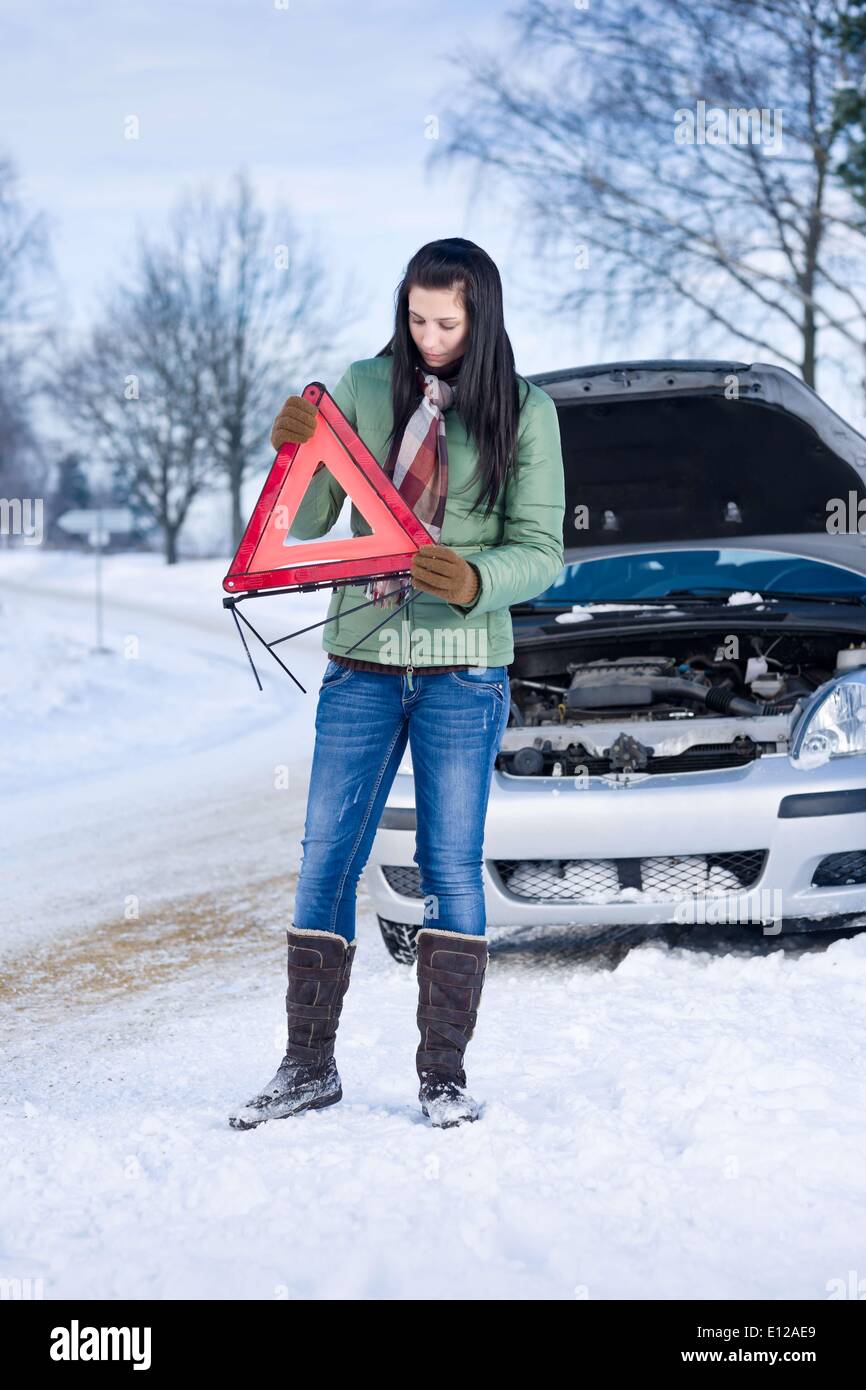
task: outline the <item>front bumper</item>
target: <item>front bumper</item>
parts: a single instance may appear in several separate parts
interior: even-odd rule
[[[794,917],[816,927],[837,917],[866,912],[866,757],[840,758],[807,773],[792,766],[786,755],[765,755],[746,767],[702,772],[592,777],[576,782],[566,777],[522,777],[494,771],[484,837],[482,874],[488,927],[645,925],[703,921],[775,924]],[[365,880],[376,914],[391,921],[420,925],[428,921],[415,852],[413,776],[398,772],[368,862]]]

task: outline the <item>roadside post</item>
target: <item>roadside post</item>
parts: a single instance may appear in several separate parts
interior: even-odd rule
[[[104,653],[112,650],[103,643],[102,551],[112,534],[128,534],[134,529],[135,519],[131,509],[124,507],[108,508],[99,506],[94,508],[69,510],[58,518],[57,524],[69,534],[84,534],[94,551],[95,564],[96,645],[92,650],[98,653]]]

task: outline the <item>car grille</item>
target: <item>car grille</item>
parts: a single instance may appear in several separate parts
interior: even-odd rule
[[[389,886],[397,893],[403,896],[413,898],[423,898],[420,882],[420,869],[416,866],[382,866],[382,871]]]
[[[866,884],[866,850],[862,851],[838,852],[825,857],[820,861],[813,874],[812,885],[834,887],[849,884]]]
[[[647,899],[659,901],[678,900],[687,895],[721,895],[728,892],[738,892],[755,885],[763,869],[768,851],[761,849],[700,855],[660,856],[638,858],[550,860],[495,860],[490,862],[505,889],[515,897],[528,901],[551,902],[603,902],[607,900],[628,900],[627,889],[637,889]],[[419,866],[381,866],[384,877],[392,890],[404,897],[422,899]]]
[[[685,896],[721,895],[753,887],[763,871],[767,850],[761,849],[732,852],[635,858],[619,858],[528,861],[500,860],[492,862],[507,892],[523,900],[550,902],[604,902],[608,900],[628,901],[628,889],[637,890],[644,900],[664,901],[680,899]]]

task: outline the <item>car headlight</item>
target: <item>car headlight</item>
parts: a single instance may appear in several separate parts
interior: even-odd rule
[[[866,753],[866,670],[859,668],[820,688],[806,703],[796,727],[789,755],[790,761],[800,768],[818,767],[833,758]]]

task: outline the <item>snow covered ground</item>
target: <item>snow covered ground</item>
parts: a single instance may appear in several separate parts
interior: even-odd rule
[[[25,551],[0,555],[0,636],[3,658],[0,674],[0,771],[7,808],[14,808],[3,836],[10,863],[5,885],[7,913],[0,950],[114,920],[140,907],[221,882],[242,883],[298,863],[297,825],[302,826],[318,683],[325,664],[320,628],[280,649],[307,693],[295,686],[260,645],[255,656],[265,690],[259,692],[229,613],[221,607],[224,561],[203,561],[167,567],[155,556],[116,556],[105,561],[105,643],[110,652],[94,654],[93,562],[82,556]],[[323,598],[308,594],[258,614],[252,620],[271,638],[324,616]]]
[[[107,655],[92,654],[91,560],[33,550],[0,553],[3,830],[3,1072],[0,1087],[0,1277],[42,1279],[45,1298],[770,1298],[826,1298],[833,1287],[866,1278],[866,937],[760,939],[752,949],[710,933],[596,949],[562,935],[497,942],[466,1070],[485,1111],[478,1124],[434,1132],[416,1105],[414,976],[388,958],[362,885],[358,903],[359,952],[336,1046],[345,1097],[339,1105],[241,1133],[227,1126],[227,1113],[270,1078],[284,1050],[285,937],[298,865],[318,682],[325,663],[318,629],[288,646],[305,696],[262,653],[260,694],[220,595],[224,562],[198,561],[167,568],[154,556],[110,557],[105,563]],[[267,617],[269,637],[324,616],[325,596],[310,595]]]

